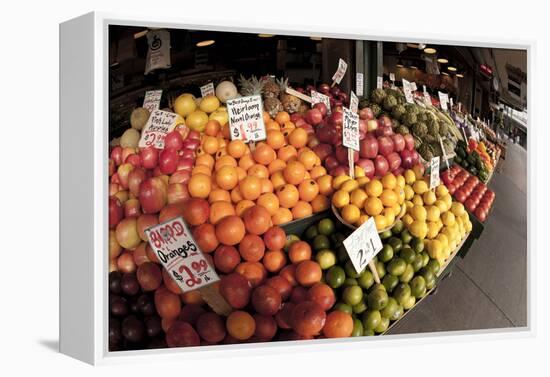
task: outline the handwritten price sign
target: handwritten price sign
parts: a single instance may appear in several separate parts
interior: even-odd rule
[[[202,97],[205,97],[209,95],[214,95],[215,93],[215,91],[213,83],[209,83],[205,85],[200,87]]]
[[[402,79],[403,90],[406,98],[406,101],[409,103],[413,103],[413,97],[411,89],[411,85],[410,82],[405,79]]]
[[[154,110],[151,114],[142,132],[138,146],[141,148],[152,146],[158,149],[164,149],[164,139],[169,132],[173,130],[178,115],[177,114],[160,110]]]
[[[317,103],[324,103],[327,108],[327,113],[331,115],[331,110],[330,99],[328,96],[323,94],[316,91],[311,91],[311,102],[312,106],[316,104]]]
[[[230,134],[232,140],[239,139],[246,142],[253,141],[266,140],[266,135],[265,126],[263,120],[263,106],[260,94],[252,96],[242,97],[227,101],[227,107],[229,116]]]
[[[344,60],[340,58],[339,60],[338,67],[332,78],[333,82],[339,84],[344,76],[347,70],[347,64]]]
[[[347,238],[343,241],[344,246],[357,273],[361,273],[369,263],[378,253],[382,248],[382,243],[377,231],[375,222],[373,217],[371,217],[358,228]]]
[[[143,106],[145,108],[151,113],[155,110],[158,110],[160,106],[160,102],[162,94],[162,90],[154,90],[150,91],[146,91],[144,99]]]
[[[438,92],[439,99],[440,101],[440,105],[441,109],[446,111],[448,109],[447,104],[449,100],[449,98],[447,94],[446,93]]]
[[[440,164],[440,160],[439,156],[438,156],[431,158],[430,165],[430,189],[433,189],[439,185],[440,181],[439,168]]]
[[[359,143],[359,115],[346,108],[344,108],[343,129],[342,136],[343,134],[343,145],[354,150],[359,151],[360,148]]]
[[[171,277],[184,292],[195,290],[218,281],[219,277],[207,261],[194,240],[182,217],[178,217],[144,230],[150,245],[161,263]]]

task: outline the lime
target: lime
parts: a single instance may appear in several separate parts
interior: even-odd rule
[[[390,237],[388,241],[387,241],[388,243],[393,249],[396,252],[402,249],[403,245],[403,243],[401,239],[396,237]]]
[[[329,235],[333,233],[335,228],[335,225],[333,221],[329,218],[325,218],[320,221],[319,222],[317,226],[318,230],[319,233],[323,235]]]
[[[408,298],[404,300],[404,301],[401,305],[403,306],[404,310],[408,310],[412,308],[414,306],[416,302],[416,298],[413,296],[409,296]]]
[[[389,261],[393,258],[394,252],[393,247],[388,244],[384,244],[382,249],[377,255],[378,259],[383,262],[385,263]]]
[[[390,320],[395,321],[399,319],[404,313],[404,307],[400,304],[398,304],[396,309],[392,316],[388,318],[390,318]]]
[[[397,220],[394,225],[391,229],[392,233],[396,235],[401,233],[402,232],[404,228],[404,224],[401,220]]]
[[[371,329],[365,329],[363,332],[363,336],[374,336],[375,334],[373,330]]]
[[[376,290],[381,290],[385,292],[386,290],[385,286],[382,284],[375,284],[370,290],[370,292],[372,292]]]
[[[344,287],[353,286],[358,286],[358,284],[357,279],[353,278],[347,277],[344,282]]]
[[[392,297],[391,296],[388,300],[387,305],[380,312],[381,316],[383,317],[390,318],[390,319],[394,316],[394,312],[398,309],[398,302]]]
[[[437,274],[440,270],[440,265],[439,261],[435,259],[431,259],[426,266],[428,268],[426,269],[430,269],[434,274]]]
[[[416,298],[420,298],[424,296],[426,293],[426,282],[423,276],[415,276],[410,283],[411,290],[411,294]]]
[[[367,310],[367,305],[364,299],[363,298],[360,302],[352,307],[353,313],[358,314],[360,314]]]
[[[316,226],[315,225],[311,225],[313,226],[308,227],[304,234],[305,239],[310,240],[311,240],[316,236],[319,234]]]
[[[385,290],[377,289],[368,294],[367,299],[367,306],[372,309],[379,310],[383,309],[387,304],[388,302],[388,295]]]
[[[370,310],[370,309],[363,313],[362,318],[362,322],[365,329],[367,329],[371,330],[375,328],[380,324],[381,320],[381,315],[380,311],[376,310]]]
[[[398,257],[397,258],[393,258],[389,263],[387,267],[387,272],[395,276],[399,276],[403,274],[405,271],[407,265],[405,261]]]
[[[387,292],[392,292],[399,282],[399,278],[396,276],[390,274],[386,274],[382,280],[382,283],[385,287]]]
[[[300,239],[297,235],[293,234],[288,234],[286,237],[286,241],[284,249],[286,250],[284,251],[288,251],[288,249],[292,244],[293,243],[300,240]]]
[[[424,267],[419,271],[419,275],[423,277],[425,279],[426,287],[428,290],[434,287],[435,285],[435,275],[431,270]]]
[[[406,263],[411,264],[413,263],[417,254],[415,252],[412,248],[408,247],[404,247],[401,251],[399,257],[404,260]]]
[[[317,251],[330,248],[330,241],[329,239],[326,235],[320,234],[314,237],[312,245],[314,250]]]
[[[325,279],[326,279],[327,284],[333,288],[337,288],[343,285],[346,278],[346,276],[345,272],[343,268],[339,266],[332,266],[326,273]]]
[[[392,234],[391,230],[385,230],[387,231],[380,232],[379,235],[382,240],[386,239],[392,236]]]
[[[369,289],[374,283],[374,278],[372,272],[367,269],[361,273],[357,280],[358,285],[365,289]]]
[[[344,245],[340,246],[336,249],[337,257],[339,263],[342,264],[349,260],[349,256],[344,246],[342,246]]]
[[[320,266],[323,270],[327,269],[335,265],[336,263],[336,255],[333,251],[328,249],[323,249],[325,250],[322,250],[316,254],[315,259]]]
[[[422,239],[417,238],[413,238],[413,239],[410,243],[411,246],[416,253],[419,253],[423,251],[424,249],[424,243]]]
[[[411,289],[408,283],[400,283],[394,288],[393,292],[393,296],[399,303],[403,304],[410,296],[411,298]]]
[[[414,270],[411,264],[407,264],[404,272],[400,276],[399,278],[401,282],[406,283],[410,282],[414,275]]]
[[[422,251],[420,254],[422,255],[423,260],[422,267],[426,267],[429,262],[430,258],[428,253],[426,251]]]
[[[343,298],[344,302],[351,306],[356,305],[360,303],[362,298],[363,298],[363,293],[362,288],[356,285],[352,286],[349,286],[344,289],[343,294]]]
[[[389,326],[389,319],[385,317],[382,317],[381,320],[380,324],[375,328],[374,329],[375,333],[382,333],[386,331]]]
[[[331,235],[330,234],[330,239],[334,246],[335,247],[341,247],[343,242],[347,237],[341,233],[335,233]]]
[[[358,278],[360,274],[356,271],[351,260],[349,260],[345,263],[344,267],[347,277]]]
[[[403,243],[409,245],[413,238],[409,231],[406,229],[401,232],[401,239]]]
[[[411,263],[413,267],[414,272],[416,272],[420,270],[423,266],[423,256],[420,254],[416,254],[414,259],[412,263]]]
[[[380,261],[376,261],[375,264],[376,269],[380,279],[382,279],[386,274],[385,264]]]
[[[348,314],[352,314],[352,308],[350,305],[340,302],[336,304],[335,304],[334,308],[335,310],[339,310]]]
[[[354,319],[354,323],[353,330],[351,336],[353,337],[362,336],[364,331],[362,323],[359,319]]]

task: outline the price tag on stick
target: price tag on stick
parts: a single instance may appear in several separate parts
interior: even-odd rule
[[[449,164],[448,159],[444,146],[442,139],[440,136],[438,136],[441,149],[442,149],[443,155],[447,169],[449,169]]]
[[[363,73],[356,72],[356,88],[357,96],[361,96],[360,97],[364,95],[364,77]]]
[[[377,76],[377,87],[378,89],[382,89],[383,87],[383,77],[379,76]]]
[[[439,156],[438,156],[431,158],[430,167],[430,190],[431,190],[438,186],[440,182],[439,169],[440,164],[440,160]]]
[[[378,233],[375,222],[372,216],[349,236],[343,241],[344,246],[357,273],[361,273],[368,264],[378,284],[380,281],[376,268],[372,260],[382,248],[382,242]]]
[[[331,86],[334,86],[335,84],[339,84],[344,76],[347,70],[347,64],[344,60],[340,58],[339,60],[338,67],[332,78],[333,82]]]
[[[263,120],[263,105],[260,95],[255,95],[253,96],[241,97],[230,100],[227,101],[227,109],[229,117],[230,133],[231,140],[239,139],[245,141],[244,142],[266,140],[266,135],[265,126]]]
[[[215,95],[215,91],[213,83],[209,83],[205,85],[200,87],[202,97],[205,97],[209,95]]]
[[[154,110],[158,110],[160,106],[160,102],[162,94],[162,90],[154,90],[150,91],[146,91],[143,104],[143,108],[146,108],[151,114]]]
[[[406,101],[409,103],[413,103],[413,96],[412,94],[410,82],[409,82],[405,79],[402,80],[403,86],[403,91],[405,95]]]
[[[357,113],[351,111],[350,109],[344,108],[343,130],[342,134],[343,140],[343,145],[348,148],[348,153],[349,173],[352,178],[354,178],[354,151],[359,151],[359,117]]]
[[[150,146],[159,149],[164,149],[164,140],[167,134],[174,129],[177,117],[177,114],[160,110],[154,110],[151,114],[147,122],[142,131],[140,140],[138,145],[141,149]]]
[[[353,91],[351,91],[350,96],[350,109],[353,113],[357,113],[358,112],[359,100],[358,98]]]
[[[446,93],[438,92],[438,94],[440,102],[441,109],[446,111],[447,109],[448,96]]]
[[[311,102],[312,106],[316,104],[317,103],[324,103],[327,109],[327,114],[331,114],[331,110],[330,99],[328,96],[323,94],[316,91],[311,91]]]

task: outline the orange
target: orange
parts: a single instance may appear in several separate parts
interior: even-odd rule
[[[342,208],[350,203],[350,196],[347,192],[342,190],[338,190],[333,194],[332,199],[332,204],[337,208]]]
[[[286,144],[285,139],[283,133],[277,130],[268,130],[266,134],[266,140],[267,144],[273,148],[274,150],[278,150]]]
[[[345,221],[351,224],[352,224],[356,223],[359,219],[361,213],[360,209],[355,205],[353,204],[349,204],[341,208],[341,215],[344,220]]]
[[[392,189],[384,189],[381,195],[380,194],[380,199],[385,207],[392,207],[396,204],[398,203],[398,197],[394,190]]]
[[[332,176],[331,176],[327,174],[322,176],[317,179],[317,183],[319,187],[319,192],[324,195],[328,196],[332,194],[334,190],[332,186],[332,180],[333,180]]]
[[[375,216],[381,214],[382,210],[384,209],[382,201],[379,198],[375,197],[370,197],[365,201],[364,208],[365,212],[370,216]]]
[[[271,120],[270,114],[267,111],[263,111],[263,114],[262,114],[264,125]]]
[[[215,154],[218,151],[219,145],[218,139],[214,136],[205,136],[202,143],[202,147],[205,152],[211,155]]]
[[[204,133],[207,135],[212,136],[216,136],[221,129],[220,123],[216,120],[209,120],[206,125],[205,128]]]
[[[278,197],[274,193],[270,192],[262,194],[259,198],[258,197],[257,204],[263,206],[269,213],[272,216],[276,214],[278,209],[279,209],[279,201]]]
[[[211,176],[211,169],[204,165],[198,165],[193,168],[191,175],[202,174],[206,175]]]
[[[261,284],[265,279],[267,275],[265,268],[262,263],[258,262],[252,262],[246,261],[241,263],[235,268],[235,272],[245,277],[249,281],[253,288]]]
[[[277,153],[277,157],[282,160],[286,162],[287,162],[293,157],[297,157],[297,150],[292,145],[288,145],[279,149]]]
[[[288,139],[290,144],[296,148],[300,148],[304,147],[307,143],[308,137],[308,135],[305,129],[298,127],[293,130],[289,135]]]
[[[317,161],[317,155],[311,150],[308,149],[303,151],[298,155],[298,161],[300,161],[308,171],[313,169]]]
[[[239,182],[239,189],[244,199],[253,200],[257,199],[261,193],[261,181],[259,177],[249,175]]]
[[[188,184],[188,190],[191,197],[198,198],[203,198],[203,199],[207,198],[210,193],[211,189],[211,179],[209,175],[203,174],[197,174],[190,177]]]
[[[304,174],[304,179],[311,179],[311,177],[308,171],[306,170]]]
[[[298,189],[300,197],[300,201],[301,200],[308,202],[312,201],[318,194],[319,192],[319,187],[317,183],[313,180],[311,179],[307,179],[309,180],[305,180],[299,185]]]
[[[381,181],[384,189],[390,189],[394,190],[397,185],[397,181],[396,176],[391,173],[389,173],[382,177]]]
[[[211,171],[214,166],[215,162],[215,161],[213,157],[211,155],[203,154],[204,155],[197,156],[195,162],[195,166],[202,165],[203,165],[207,166]]]
[[[349,314],[345,312],[339,310],[335,310],[327,315],[326,319],[325,324],[322,331],[324,336],[327,338],[333,338],[350,337],[353,331],[354,325],[353,317]]]
[[[265,253],[262,262],[266,270],[270,272],[275,273],[281,270],[286,264],[287,260],[285,251],[280,250],[270,250]]]
[[[382,194],[383,190],[383,186],[381,182],[379,180],[375,179],[368,182],[365,187],[366,191],[370,198],[371,197],[378,197]]]
[[[231,197],[231,201],[236,204],[244,199],[240,191],[239,186],[237,186],[231,191],[230,195]]]
[[[330,207],[330,201],[327,196],[320,194],[319,194],[312,200],[310,204],[311,204],[313,212],[316,213],[326,210]]]
[[[295,206],[299,199],[299,191],[294,185],[290,184],[286,184],[276,189],[276,194],[279,200],[280,206],[287,208],[291,208]]]
[[[270,179],[274,188],[275,189],[276,189],[286,184],[286,182],[284,178],[282,170],[272,173]]]
[[[247,173],[244,169],[239,166],[236,167],[236,168],[239,182],[247,176]]]
[[[363,208],[365,202],[368,197],[368,196],[365,191],[359,188],[357,188],[351,192],[350,199],[351,203],[360,208]]]
[[[309,202],[303,201],[298,201],[291,211],[293,216],[293,219],[298,219],[306,217],[312,215],[313,211],[312,207]]]
[[[217,160],[222,157],[227,155],[227,150],[224,146],[223,148],[219,148],[217,152],[215,154],[215,159]]]
[[[216,182],[219,188],[226,190],[232,190],[238,183],[238,173],[236,168],[232,166],[228,165],[223,165],[216,173]]]
[[[236,204],[235,209],[235,214],[240,217],[242,217],[243,212],[247,209],[255,205],[254,201],[243,199]]]
[[[284,224],[293,220],[293,216],[291,211],[288,208],[280,207],[275,215],[272,216],[272,219],[273,225],[279,225]]]
[[[232,157],[228,155],[226,155],[219,157],[216,161],[214,167],[215,171],[218,171],[221,167],[226,166],[231,166],[236,167],[237,165],[237,161]]]
[[[374,217],[375,225],[376,223],[377,230],[381,230],[383,229],[390,224],[387,223],[387,221],[386,217],[380,214]]]
[[[322,166],[314,166],[309,172],[311,178],[316,180],[321,177],[327,174],[327,173],[326,169]],[[304,163],[301,161],[300,161],[300,162]],[[304,166],[306,166],[305,163]]]
[[[265,123],[265,125],[266,131],[273,130],[280,131],[280,127],[279,123],[273,120],[269,120],[269,121]]]
[[[244,311],[234,311],[227,317],[226,326],[228,333],[234,338],[242,341],[250,338],[254,334],[256,327],[255,321],[253,317],[248,313]]]
[[[204,300],[202,298],[202,294],[197,290],[193,290],[195,291],[190,291],[183,293],[180,295],[181,299],[184,304],[195,304],[200,305],[204,304]]]
[[[268,165],[268,168],[269,174],[272,174],[277,171],[283,170],[286,166],[286,162],[278,158],[274,160]]]
[[[227,146],[227,153],[234,158],[237,159],[241,157],[245,154],[246,149],[248,148],[246,144],[241,140],[232,140]]]
[[[256,147],[252,153],[253,157],[256,162],[266,166],[274,160],[275,160],[277,156],[275,150],[267,144],[262,142],[257,144]]]
[[[222,124],[221,131],[221,133],[224,139],[229,140],[230,140],[230,130],[229,123],[224,123],[226,124]]]
[[[254,165],[250,167],[247,171],[247,175],[251,175],[255,176],[259,178],[268,178],[269,176],[269,172],[268,168],[264,165],[260,164],[254,164]]]
[[[287,163],[287,166],[283,170],[283,174],[285,181],[291,184],[296,185],[300,184],[304,180],[304,176],[306,171],[303,164],[298,161],[291,161]]]
[[[293,122],[289,121],[285,122],[284,123],[282,126],[282,131],[288,131],[289,134],[293,129],[297,128]]]
[[[209,195],[208,199],[209,203],[212,203],[218,201],[223,201],[230,202],[231,204],[231,199],[230,192],[225,190],[219,189],[212,189],[212,190]]]
[[[235,209],[231,202],[223,201],[218,201],[211,204],[210,209],[209,222],[214,225],[215,225],[223,218],[230,215],[235,215]]]
[[[275,120],[279,125],[283,125],[285,122],[289,122],[290,120],[290,116],[287,112],[283,111],[281,111],[276,115]]]
[[[252,157],[252,155],[250,154],[244,154],[239,160],[238,166],[244,169],[245,171],[256,163]]]
[[[219,149],[222,149],[227,147],[229,141],[223,138],[224,137],[219,137],[217,136],[219,147]]]
[[[196,151],[196,155],[198,156],[202,155],[206,153],[202,147],[203,146],[199,146]]]
[[[243,220],[239,217],[235,215],[230,215],[223,218],[216,224],[215,229],[216,236],[219,242],[225,245],[233,246],[241,242],[244,237],[246,232],[245,227]]]
[[[266,178],[261,178],[261,192],[262,194],[272,192],[274,191],[274,188],[272,183],[270,179]]]

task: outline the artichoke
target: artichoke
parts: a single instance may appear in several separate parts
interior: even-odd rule
[[[439,125],[439,135],[441,136],[445,136],[447,135],[449,131],[449,127],[448,127],[447,123],[443,122],[440,122]]]
[[[375,89],[374,89],[371,95],[371,101],[376,104],[381,105],[383,102],[386,96],[386,92],[382,89],[379,88]]]
[[[439,123],[435,122],[434,122],[427,124],[428,132],[428,133],[434,137],[437,137],[439,134]]]
[[[391,95],[387,95],[384,99],[383,104],[383,108],[387,111],[391,111],[397,104],[397,100],[395,96]]]
[[[418,122],[416,114],[412,112],[407,112],[403,117],[402,121],[406,126],[410,127],[416,123]]]
[[[419,154],[421,155],[424,160],[429,161],[434,157],[433,153],[427,143],[425,143],[421,145],[420,146],[418,149]]]
[[[374,117],[376,117],[376,118],[381,114],[382,110],[380,106],[378,104],[374,103],[370,106],[370,107],[373,112]]]
[[[414,135],[420,138],[422,138],[426,136],[428,132],[427,126],[423,123],[417,123],[412,126],[411,130]]]
[[[392,109],[392,114],[393,118],[397,119],[401,119],[404,114],[406,113],[406,109],[405,106],[399,104]]]
[[[402,135],[408,134],[410,133],[409,128],[403,125],[400,125],[400,126],[396,128],[395,132]]]

